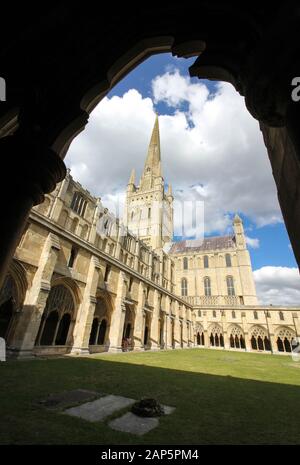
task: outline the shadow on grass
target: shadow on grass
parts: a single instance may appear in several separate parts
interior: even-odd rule
[[[207,444],[300,444],[300,387],[291,385],[259,381],[155,367],[108,360],[104,357],[99,359],[75,359],[67,358],[21,362],[9,362],[0,366],[0,416],[0,443],[5,444]],[[91,423],[37,407],[35,402],[49,394],[78,388],[109,393],[138,399],[142,397],[153,397],[163,404],[177,407],[173,414],[160,418],[159,427],[142,437],[136,437],[132,435],[111,430],[105,422]]]

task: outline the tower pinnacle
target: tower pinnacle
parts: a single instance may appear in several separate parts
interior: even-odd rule
[[[161,171],[161,161],[160,144],[159,125],[158,114],[156,114],[155,122],[152,133],[149,146],[148,148],[148,152],[144,167],[144,169],[142,177],[150,175],[153,176],[162,176]]]

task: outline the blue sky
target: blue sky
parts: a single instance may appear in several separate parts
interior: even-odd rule
[[[142,171],[155,118],[155,111],[159,114],[163,174],[166,184],[172,183],[174,196],[179,202],[201,200],[204,205],[205,236],[231,234],[233,214],[237,213],[242,217],[252,263],[257,290],[261,303],[285,304],[300,304],[300,283],[298,269],[282,217],[277,198],[276,188],[266,150],[257,121],[252,118],[245,106],[244,100],[230,84],[190,78],[188,69],[195,59],[177,59],[168,54],[160,54],[147,59],[114,87],[92,112],[86,129],[72,143],[65,160],[75,178],[94,195],[101,197],[103,204],[110,209],[117,203],[121,205],[125,198],[125,191],[132,167],[136,169],[138,182]],[[122,213],[122,206],[116,211]]]

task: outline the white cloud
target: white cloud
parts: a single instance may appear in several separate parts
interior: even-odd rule
[[[246,237],[246,242],[249,247],[252,248],[256,249],[260,247],[260,244],[259,239],[255,238],[251,238],[247,236]]]
[[[293,305],[300,306],[300,283],[299,270],[296,268],[266,266],[254,271],[254,278],[256,285],[257,293],[260,303],[266,305],[272,304],[275,305]]]
[[[193,83],[189,77],[181,76],[177,70],[156,77],[153,82],[153,101],[149,98],[143,98],[137,90],[131,89],[121,97],[105,98],[93,112],[86,130],[73,141],[66,158],[66,162],[74,176],[94,194],[105,198],[109,195],[115,196],[124,192],[133,166],[137,169],[137,182],[142,170],[155,117],[153,102],[164,102],[175,110],[174,115],[160,115],[160,128],[163,172],[167,183],[172,182],[175,197],[179,200],[193,199],[204,202],[205,232],[226,232],[231,226],[231,213],[237,211],[248,216],[259,226],[282,221],[269,162],[257,121],[252,118],[246,109],[243,98],[227,83],[218,83],[216,95],[210,96],[206,86],[200,82]]]

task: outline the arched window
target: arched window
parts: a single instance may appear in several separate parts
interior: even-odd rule
[[[0,293],[0,336],[6,339],[9,332],[14,312],[16,309],[18,297],[17,296],[17,287],[15,281],[9,273],[5,279],[3,286]]]
[[[211,282],[209,277],[205,277],[204,280],[204,290],[205,296],[211,296]]]
[[[231,263],[231,255],[229,254],[227,254],[225,255],[226,267],[230,267],[232,266]]]
[[[227,276],[226,280],[227,284],[227,292],[229,296],[235,296],[235,292],[233,278],[232,276]]]
[[[254,319],[258,319],[258,312],[256,310],[253,312],[254,318]]]
[[[279,318],[280,320],[284,320],[284,315],[282,311],[279,311]]]
[[[183,259],[183,266],[184,270],[187,270],[188,268],[188,259],[189,258],[185,257]]]
[[[91,332],[90,334],[89,345],[94,345],[96,344],[98,328],[99,324],[99,322],[98,318],[94,318],[93,321]]]
[[[232,318],[236,318],[236,314],[234,310],[232,312]]]
[[[251,346],[253,350],[260,350],[262,351],[271,349],[271,344],[269,338],[267,334],[267,330],[264,328],[260,326],[254,326],[251,331],[252,335],[251,340]]]
[[[61,319],[59,324],[55,341],[55,345],[65,345],[67,340],[68,333],[71,321],[71,318],[69,313],[65,313]]]
[[[213,310],[213,317],[216,318],[217,314],[216,315],[216,310]]]
[[[184,277],[181,281],[181,295],[183,296],[187,296],[188,291],[187,284],[187,279],[185,278]]]
[[[58,285],[51,288],[46,304],[42,321],[41,322],[39,333],[37,339],[37,344],[44,345],[65,345],[67,342],[69,329],[71,321],[71,316],[75,309],[73,297],[70,290],[65,285]]]
[[[70,229],[72,233],[74,233],[75,234],[77,229],[78,223],[79,222],[78,218],[73,218]]]
[[[101,322],[99,330],[98,341],[97,340],[98,345],[103,345],[105,341],[106,331],[107,327],[107,323],[106,319],[103,319]]]
[[[71,209],[81,216],[84,217],[85,212],[87,204],[87,202],[84,198],[82,194],[79,192],[75,192],[71,203]]]
[[[74,264],[77,254],[78,251],[76,247],[72,246],[69,259],[68,263],[68,267],[72,268],[74,265]]]
[[[204,257],[204,268],[209,268],[209,258],[206,254]]]

